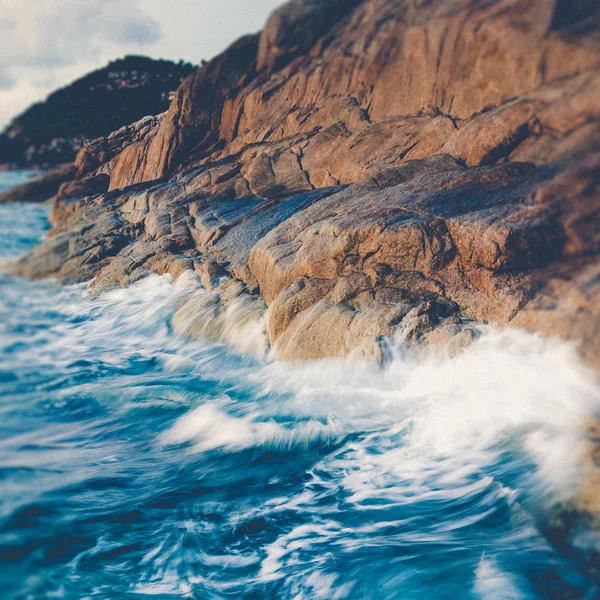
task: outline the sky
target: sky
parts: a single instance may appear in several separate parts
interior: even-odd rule
[[[209,60],[242,35],[260,30],[272,10],[281,4],[283,0],[0,0],[0,129],[32,103],[43,99],[52,91],[105,64],[109,60],[129,54],[144,54],[155,58],[182,59],[198,65],[202,59]]]

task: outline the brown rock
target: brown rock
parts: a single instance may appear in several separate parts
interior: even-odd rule
[[[89,146],[78,158],[80,179],[65,186],[53,206],[51,239],[15,265],[15,272],[79,282],[93,277],[96,291],[130,283],[152,272],[178,274],[195,268],[207,290],[218,290],[220,309],[232,298],[261,296],[269,306],[268,327],[270,342],[282,358],[361,355],[384,358],[384,336],[400,335],[407,345],[462,347],[476,334],[470,319],[512,325],[581,341],[585,357],[595,365],[600,354],[595,276],[600,248],[598,175],[600,163],[600,21],[597,3],[547,0],[434,0],[426,3],[407,0],[294,0],[276,11],[261,35],[244,38],[185,81],[165,118],[137,123]],[[112,192],[103,191],[108,175]]]
[[[100,174],[96,176],[91,176],[64,183],[60,187],[57,193],[57,200],[63,200],[71,198],[90,196],[104,193],[108,190],[110,179],[108,175],[104,174]]]
[[[538,112],[547,111],[547,89],[558,86],[566,95],[578,93],[577,88],[564,80],[595,72],[598,66],[597,7],[578,4],[571,12],[564,8],[571,3],[537,0],[531,2],[504,0],[485,5],[474,0],[436,1],[417,6],[406,0],[366,0],[362,2],[300,0],[290,2],[273,14],[259,39],[246,37],[187,81],[156,136],[120,157],[111,180],[112,189],[165,176],[194,155],[200,158],[234,156],[250,144],[279,142],[297,135],[310,136],[302,161],[311,183],[317,187],[358,181],[373,172],[368,163],[377,162],[376,171],[406,159],[422,158],[446,150],[471,165],[487,164],[506,156],[528,137],[537,135]],[[453,141],[452,133],[477,120],[466,132]],[[268,176],[271,165],[254,167]],[[587,30],[576,26],[587,19]],[[597,106],[597,94],[588,97]],[[512,106],[515,98],[528,99]],[[570,119],[573,111],[560,111]]]
[[[47,240],[10,267],[11,272],[36,278],[52,276],[66,283],[91,280],[94,293],[131,283],[151,273],[169,273],[174,278],[194,268],[206,290],[186,296],[171,322],[174,332],[249,348],[250,343],[284,361],[344,357],[385,361],[389,338],[394,336],[408,354],[446,356],[461,352],[478,337],[480,323],[492,322],[574,341],[587,362],[600,369],[600,4],[595,0],[294,0],[274,13],[261,35],[245,37],[184,82],[163,121],[128,127],[88,147],[78,158],[79,180],[64,186],[52,209],[53,230]],[[599,525],[597,442],[594,438],[584,465],[589,484],[570,506],[559,507],[547,527],[550,540],[565,539],[578,521]],[[110,176],[110,192],[100,190]]]
[[[100,169],[104,166],[110,171],[110,167],[106,165],[129,146],[144,140],[155,135],[166,114],[166,113],[155,116],[148,116],[130,125],[122,127],[108,136],[97,139],[86,146],[79,152],[75,163],[78,170],[78,177],[84,177]]]

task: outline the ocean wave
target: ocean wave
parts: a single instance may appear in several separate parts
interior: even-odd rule
[[[192,273],[174,282],[167,276],[151,276],[128,288],[91,298],[85,286],[67,287],[5,279],[0,305],[4,320],[1,341],[3,399],[0,408],[3,436],[0,445],[4,502],[0,532],[0,557],[30,547],[18,582],[8,574],[0,578],[10,597],[80,597],[157,596],[321,598],[412,598],[453,596],[457,598],[550,598],[543,576],[550,569],[563,597],[579,597],[596,585],[582,562],[564,557],[544,534],[538,519],[554,506],[574,500],[584,484],[582,465],[589,448],[588,427],[600,404],[597,382],[566,343],[508,330],[486,328],[480,338],[455,358],[406,357],[398,340],[390,340],[393,359],[384,366],[358,361],[327,360],[304,364],[270,362],[261,341],[263,319],[241,302],[226,318],[221,340],[189,340],[172,333],[172,316],[191,296],[204,294]],[[26,577],[31,572],[46,573],[37,579]]]

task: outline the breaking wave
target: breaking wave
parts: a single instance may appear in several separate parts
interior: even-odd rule
[[[185,339],[172,332],[172,317],[190,298],[204,293],[189,272],[176,282],[158,275],[92,300],[85,286],[61,288],[49,282],[28,282],[0,276],[0,582],[6,598],[370,598],[435,599],[594,598],[600,591],[588,550],[599,541],[587,530],[578,546],[560,543],[550,526],[556,507],[573,505],[586,485],[585,457],[589,450],[589,427],[600,405],[597,379],[580,364],[571,345],[514,331],[488,330],[462,354],[451,359],[406,359],[400,350],[385,368],[366,362],[321,361],[313,364],[285,364],[266,360],[260,342],[260,316],[249,320],[234,311],[219,326],[226,333],[217,341]],[[44,232],[41,218],[21,246],[3,254],[21,252]]]

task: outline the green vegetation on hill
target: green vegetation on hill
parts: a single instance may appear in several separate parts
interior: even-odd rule
[[[104,136],[147,115],[156,115],[168,109],[169,93],[177,89],[182,79],[192,73],[196,67],[188,63],[153,59],[141,56],[128,56],[114,61],[50,95],[44,102],[36,103],[15,119],[0,137],[0,162],[58,163],[71,160],[86,139]]]

